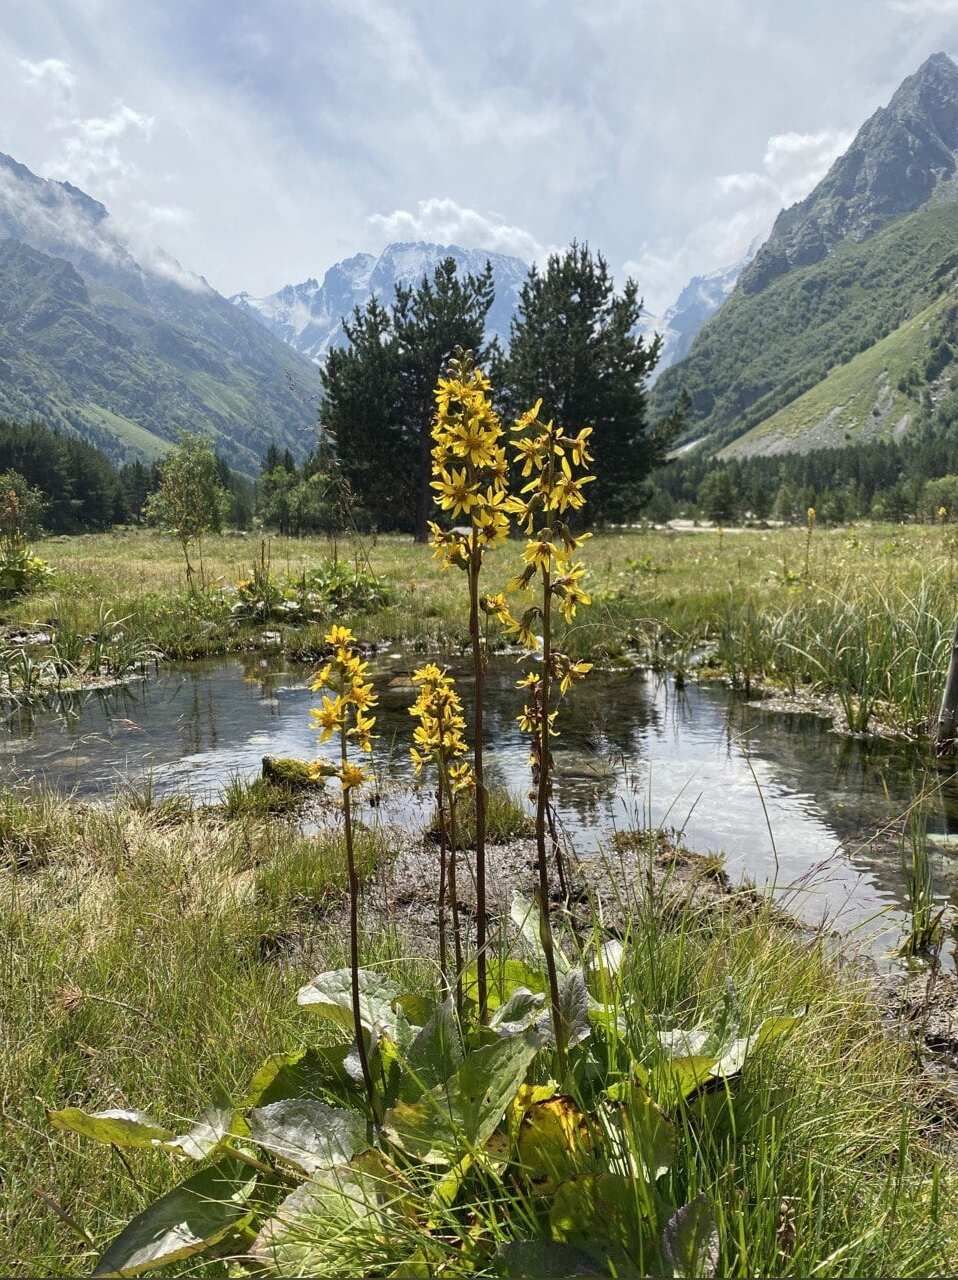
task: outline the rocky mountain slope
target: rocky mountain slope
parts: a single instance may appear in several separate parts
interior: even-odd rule
[[[290,285],[259,299],[243,291],[230,300],[261,323],[275,335],[311,360],[322,364],[330,348],[345,342],[341,320],[374,296],[387,304],[393,298],[396,285],[417,285],[424,275],[430,275],[446,256],[455,259],[460,273],[479,274],[491,262],[495,281],[495,300],[488,316],[487,333],[507,343],[511,319],[529,266],[518,258],[480,250],[424,242],[390,244],[378,257],[364,252],[337,263],[326,272],[321,283],[313,277],[297,285]]]
[[[741,274],[751,261],[758,246],[757,241],[741,259],[733,264],[693,278],[684,286],[673,305],[665,311],[660,321],[649,321],[648,334],[659,332],[663,339],[661,355],[653,377],[653,382],[673,365],[685,358],[699,332],[730,296]]]
[[[84,436],[116,458],[158,455],[183,429],[209,432],[238,469],[253,472],[271,442],[300,454],[310,447],[321,386],[317,369],[205,283],[158,250],[140,263],[112,225],[107,208],[71,184],[45,181],[8,156],[0,154],[0,415],[24,420],[34,417]]]
[[[867,121],[849,148],[806,199],[780,214],[769,238],[742,273],[730,297],[699,333],[685,359],[664,373],[655,390],[659,410],[669,408],[684,390],[692,398],[689,438],[734,452],[799,450],[906,432],[917,421],[923,385],[911,382],[909,395],[896,389],[903,370],[937,366],[931,347],[937,333],[935,323],[911,323],[932,305],[953,298],[958,277],[958,67],[945,54],[936,54],[903,83],[890,102]]]

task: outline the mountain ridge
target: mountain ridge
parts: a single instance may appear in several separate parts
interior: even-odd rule
[[[655,389],[655,404],[660,413],[674,407],[685,392],[692,404],[684,439],[701,441],[705,448],[734,451],[733,442],[749,434],[744,450],[769,452],[810,447],[801,434],[806,428],[820,445],[838,446],[853,438],[901,435],[925,417],[880,386],[868,395],[859,380],[869,369],[883,385],[904,356],[895,347],[902,340],[919,370],[929,361],[913,352],[916,336],[906,323],[937,300],[958,290],[958,68],[946,54],[935,54],[902,83],[887,105],[873,114],[811,194],[778,216],[768,239],[742,273],[730,296],[698,333],[685,359],[664,372]],[[830,403],[828,395],[845,395],[851,383],[832,373],[898,332],[881,350],[889,367],[860,360],[846,403]],[[790,415],[785,408],[805,396],[806,407]],[[893,402],[901,412],[894,418],[885,409]],[[826,386],[822,396],[810,395],[819,384]]]
[[[374,297],[386,305],[392,300],[396,285],[416,286],[425,275],[430,275],[443,259],[452,256],[461,272],[480,273],[488,260],[492,264],[497,293],[487,321],[487,335],[507,340],[520,289],[529,267],[522,259],[489,251],[427,241],[399,242],[388,244],[379,255],[357,253],[330,266],[320,282],[315,276],[297,284],[288,284],[271,294],[256,298],[244,291],[232,296],[229,301],[250,313],[271,332],[313,362],[322,363],[331,348],[344,342],[342,319]]]
[[[162,453],[183,430],[205,429],[238,469],[254,474],[271,442],[288,447],[299,457],[308,450],[321,388],[318,370],[169,256],[154,252],[146,265],[139,262],[113,224],[106,206],[71,184],[45,180],[11,157],[0,155],[0,414],[24,420],[35,418],[85,437],[118,460]]]

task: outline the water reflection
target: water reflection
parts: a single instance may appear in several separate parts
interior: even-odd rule
[[[840,914],[845,927],[904,902],[897,836],[887,830],[923,790],[931,792],[928,808],[937,889],[946,897],[958,887],[958,786],[951,770],[914,748],[840,738],[815,716],[777,714],[742,704],[717,685],[692,685],[680,691],[672,683],[638,673],[594,674],[568,700],[556,749],[556,798],[567,830],[583,855],[596,848],[608,830],[645,820],[681,828],[690,847],[726,853],[730,869],[786,891],[817,869],[814,885],[795,898],[800,910],[812,916]],[[122,783],[150,777],[157,794],[187,787],[199,796],[215,796],[232,775],[254,775],[264,754],[308,756],[316,749],[306,713],[313,700],[303,671],[290,669],[282,659],[256,658],[165,668],[156,679],[64,699],[50,709],[13,711],[0,731],[0,753],[12,778],[43,780],[84,796],[107,795]],[[528,747],[517,728],[516,664],[498,660],[490,669],[487,718],[491,766],[518,793],[528,790]],[[380,760],[388,776],[408,781],[409,702],[413,699],[408,659],[395,654],[378,662]],[[391,815],[411,824],[420,822],[429,797],[407,800]],[[472,688],[463,668],[462,689],[468,711]]]

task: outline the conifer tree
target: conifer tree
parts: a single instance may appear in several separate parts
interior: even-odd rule
[[[427,538],[431,500],[431,430],[434,410],[433,389],[446,360],[457,346],[473,350],[483,359],[485,319],[495,297],[491,265],[478,275],[459,275],[455,259],[446,258],[415,287],[399,285],[389,309],[374,298],[343,324],[349,346],[331,351],[323,372],[325,394],[320,425],[335,438],[339,465],[354,494],[375,521],[416,533],[419,540]]]
[[[594,519],[617,520],[635,516],[644,496],[644,483],[651,469],[662,461],[675,424],[654,428],[649,424],[646,383],[658,360],[662,341],[657,337],[649,341],[636,332],[643,309],[635,281],[628,279],[618,295],[604,258],[574,241],[567,252],[551,255],[543,272],[533,266],[521,290],[517,314],[513,321],[508,355],[502,359],[501,376],[506,384],[506,415],[515,418],[528,403],[542,397],[544,419],[555,418],[571,430],[591,426],[596,452],[603,462],[590,500]]]

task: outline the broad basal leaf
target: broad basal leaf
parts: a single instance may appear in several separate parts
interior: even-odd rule
[[[251,1110],[247,1118],[251,1141],[307,1174],[338,1164],[345,1164],[358,1152],[369,1147],[365,1120],[359,1112],[331,1107],[316,1099],[302,1098],[282,1100]]]
[[[661,1244],[663,1259],[672,1276],[689,1280],[713,1277],[716,1273],[719,1256],[719,1237],[713,1212],[706,1198],[702,1195],[677,1210],[671,1217],[665,1227]]]
[[[518,1161],[523,1174],[543,1191],[582,1169],[592,1155],[595,1144],[595,1132],[589,1119],[568,1096],[556,1096],[528,1107],[520,1126],[517,1144]]]
[[[250,1251],[253,1258],[284,1277],[358,1275],[357,1259],[364,1257],[373,1270],[388,1257],[391,1212],[387,1206],[390,1198],[382,1179],[344,1165],[319,1171],[281,1203],[274,1216],[264,1225]]]
[[[457,1071],[463,1060],[463,1046],[452,997],[437,1006],[424,1026],[419,1030],[406,1050],[400,1055],[403,1072],[401,1094],[404,1101],[414,1101],[428,1090],[447,1081]]]
[[[297,995],[297,1002],[352,1033],[354,1029],[351,986],[352,980],[349,968],[319,974],[312,981],[301,988]],[[393,1005],[401,991],[386,977],[375,971],[359,970],[359,1005],[362,1024],[377,1036],[384,1033],[395,1035],[398,1018]]]
[[[100,1142],[111,1143],[127,1148],[151,1148],[157,1143],[174,1139],[174,1132],[160,1125],[145,1113],[135,1110],[111,1109],[90,1113],[72,1107],[54,1111],[48,1110],[47,1115],[49,1122],[56,1128],[77,1133]]]
[[[253,1215],[247,1204],[256,1184],[256,1173],[238,1160],[228,1157],[201,1171],[156,1201],[129,1223],[100,1258],[93,1276],[134,1276],[201,1253],[221,1240],[231,1231],[248,1225]]]
[[[289,1097],[317,1097],[331,1089],[340,1091],[351,1088],[351,1076],[347,1066],[351,1046],[348,1040],[344,1040],[341,1044],[274,1054],[267,1058],[255,1072],[241,1106],[245,1108],[264,1105]]]
[[[569,969],[559,979],[559,1010],[564,1029],[567,1047],[571,1048],[588,1038],[591,1032],[589,1014],[593,1002],[587,988],[584,975],[581,969]],[[536,1021],[536,1030],[547,1044],[555,1044],[551,1003]]]
[[[235,1111],[231,1108],[211,1107],[204,1111],[192,1127],[185,1133],[159,1144],[162,1148],[198,1161],[209,1158],[228,1137],[235,1126]]]
[[[531,1036],[518,1036],[486,1045],[468,1054],[453,1077],[445,1084],[431,1090],[415,1103],[400,1102],[385,1115],[385,1127],[390,1137],[419,1158],[434,1163],[453,1162],[463,1150],[473,1150],[485,1144],[499,1123],[523,1081],[527,1070],[538,1051],[538,1041]]]
[[[510,910],[510,916],[519,931],[520,938],[530,952],[541,958],[544,964],[545,955],[539,932],[539,916],[537,907],[518,892],[513,892]],[[570,963],[559,947],[554,947],[554,955],[557,973],[563,974],[570,969]]]
[[[640,1198],[632,1178],[612,1173],[579,1175],[562,1183],[555,1192],[549,1214],[550,1229],[554,1240],[577,1245],[592,1254],[615,1261],[615,1275],[635,1274],[630,1262],[639,1256],[643,1238],[648,1238],[649,1224],[645,1218],[645,1200]],[[649,1243],[654,1247],[654,1236]]]
[[[675,1127],[643,1085],[635,1081],[626,1081],[608,1088],[607,1095],[616,1107],[616,1122],[628,1135],[626,1146],[635,1174],[654,1181],[670,1169],[675,1159],[676,1143]]]
[[[524,987],[519,987],[492,1015],[489,1026],[499,1035],[505,1037],[520,1034],[526,1030],[537,1020],[545,999],[544,993],[531,991]]]

